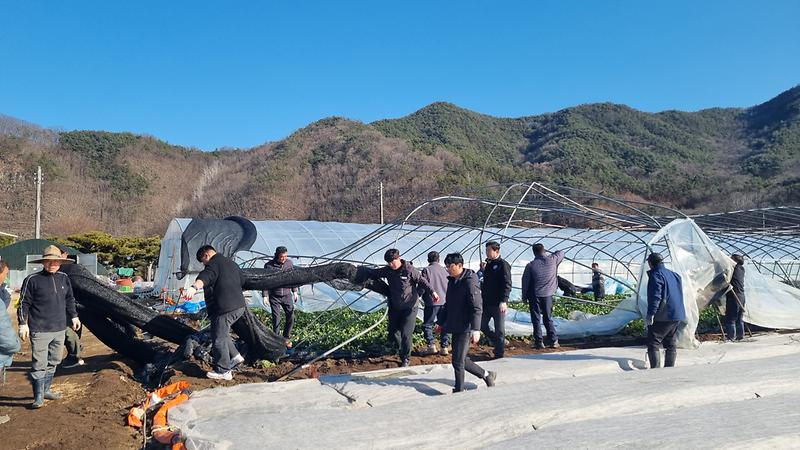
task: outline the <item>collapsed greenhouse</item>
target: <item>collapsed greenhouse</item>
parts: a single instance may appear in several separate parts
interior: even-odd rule
[[[800,328],[800,232],[800,208],[787,207],[693,216],[652,204],[619,200],[580,190],[534,183],[489,187],[474,195],[440,197],[427,201],[396,222],[384,225],[305,221],[250,221],[239,217],[223,220],[173,219],[164,237],[155,284],[157,290],[177,298],[179,289],[191,283],[201,267],[191,256],[200,245],[210,243],[235,259],[243,267],[261,267],[279,244],[287,247],[297,266],[313,267],[334,262],[345,262],[363,266],[383,265],[382,255],[387,248],[397,247],[405,259],[422,267],[429,251],[463,253],[467,267],[477,270],[483,257],[483,246],[488,239],[500,242],[502,255],[511,265],[513,281],[512,301],[520,298],[521,273],[532,257],[531,244],[542,242],[549,251],[565,250],[566,258],[559,268],[559,275],[580,287],[590,283],[592,262],[598,262],[606,280],[606,291],[627,294],[622,301],[604,303],[610,313],[595,316],[577,315],[573,320],[557,319],[558,334],[564,338],[615,334],[631,321],[642,317],[646,306],[646,255],[653,250],[665,255],[666,264],[682,276],[689,322],[681,333],[681,346],[695,346],[694,334],[700,310],[724,294],[733,267],[729,254],[740,253],[747,257],[747,299],[746,322],[768,328]],[[360,311],[380,310],[386,298],[374,292],[353,290],[353,286],[332,281],[301,286],[300,310],[317,311],[345,307]],[[530,314],[511,310],[506,324],[508,334],[526,335],[531,333]],[[262,305],[259,291],[250,292],[251,305]]]

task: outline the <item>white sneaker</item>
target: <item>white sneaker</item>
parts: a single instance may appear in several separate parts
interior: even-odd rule
[[[245,361],[244,357],[240,354],[238,354],[233,358],[231,360],[231,366],[234,367],[244,362]]]
[[[231,371],[228,371],[221,373],[214,371],[210,371],[206,373],[207,378],[217,380],[225,380],[229,381],[232,380],[233,376]]]

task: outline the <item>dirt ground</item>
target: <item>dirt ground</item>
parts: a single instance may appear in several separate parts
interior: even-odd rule
[[[32,391],[27,375],[30,365],[30,343],[24,343],[21,352],[16,355],[14,364],[7,370],[7,382],[0,387],[0,418],[6,414],[10,421],[0,424],[0,449],[68,449],[91,448],[135,449],[143,447],[142,433],[125,425],[125,419],[129,409],[143,400],[147,393],[133,377],[135,367],[132,362],[110,350],[85,329],[82,340],[85,365],[69,369],[58,369],[53,387],[64,396],[59,401],[47,401],[42,409],[32,410],[27,407],[32,402]],[[252,382],[274,381],[294,368],[294,364],[286,362],[267,369],[246,367],[238,372],[233,381],[214,382],[203,377],[207,368],[192,362],[186,362],[175,365],[165,378],[165,383],[186,379],[194,390]],[[325,374],[349,373],[397,367],[399,360],[396,355],[352,360],[322,360],[292,378],[316,377]],[[642,341],[631,338],[607,338],[565,345],[558,349],[533,350],[526,340],[512,340],[506,352],[508,356],[541,352],[565,351],[580,348],[615,345],[634,345]],[[426,356],[414,355],[411,359],[411,365],[442,363],[449,364],[451,357],[438,355]],[[491,348],[480,346],[471,350],[471,357],[477,361],[491,359]],[[159,448],[151,443],[148,448]]]

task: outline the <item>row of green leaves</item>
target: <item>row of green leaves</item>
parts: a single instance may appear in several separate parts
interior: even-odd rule
[[[307,313],[299,311],[295,312],[295,322],[292,338],[296,348],[320,353],[336,346],[367,328],[379,320],[384,312],[362,313],[345,308],[321,312]],[[372,355],[389,354],[395,351],[388,339],[387,321],[385,319],[379,326],[345,346],[343,350],[355,353],[363,353]],[[612,307],[572,301],[557,301],[553,308],[554,316],[565,318],[574,310],[597,315],[608,313]],[[718,329],[717,317],[718,313],[714,306],[702,310],[698,328],[699,332],[712,331]],[[642,336],[644,332],[643,320],[639,319],[628,324],[619,334],[630,336]],[[417,325],[414,332],[414,346],[418,348],[425,346],[421,321],[417,320]],[[259,309],[254,311],[257,317],[268,324],[272,322],[269,312]],[[527,312],[529,306],[518,302],[511,302],[510,307],[514,309]],[[616,300],[619,296],[608,296],[607,300]]]

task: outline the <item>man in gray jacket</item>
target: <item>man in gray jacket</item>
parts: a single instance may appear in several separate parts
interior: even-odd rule
[[[428,252],[427,258],[429,265],[422,269],[422,277],[427,280],[433,291],[438,294],[439,300],[434,300],[432,296],[423,290],[422,295],[424,306],[423,331],[427,344],[426,354],[435,354],[437,351],[433,329],[439,310],[445,303],[445,299],[448,281],[447,280],[448,273],[446,269],[439,263],[440,257],[439,253],[435,251]],[[441,353],[444,357],[449,354],[449,334],[442,332],[440,336],[441,342]]]
[[[544,348],[544,344],[541,327],[543,322],[547,332],[548,345],[552,348],[559,348],[558,339],[552,316],[553,297],[557,287],[557,267],[563,260],[565,255],[562,250],[548,255],[543,245],[538,243],[533,246],[534,260],[528,263],[525,268],[522,279],[522,301],[529,303],[534,337],[534,347],[538,349]]]
[[[298,298],[298,288],[294,287],[290,288],[281,287],[262,292],[267,299],[272,313],[272,328],[273,332],[278,333],[280,328],[279,326],[281,319],[281,310],[285,316],[283,330],[283,336],[285,340],[287,348],[292,348],[292,343],[290,337],[294,321],[294,304]],[[294,269],[292,260],[288,258],[288,249],[282,245],[276,248],[273,259],[269,261],[265,264],[264,268],[276,271],[289,271]]]

